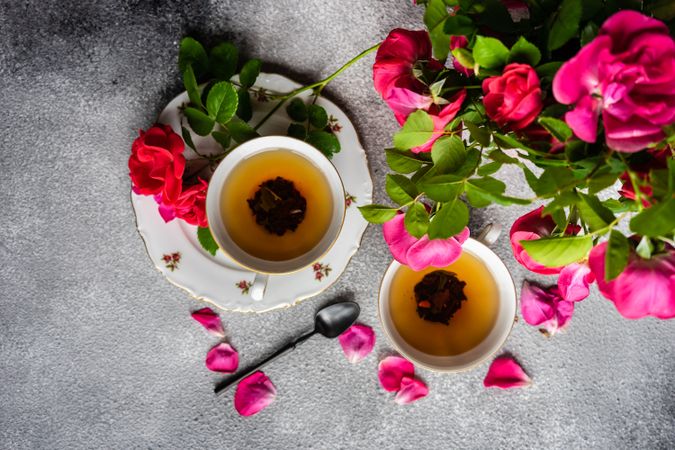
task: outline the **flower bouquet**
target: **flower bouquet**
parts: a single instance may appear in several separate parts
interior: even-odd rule
[[[462,243],[468,236],[469,205],[477,209],[492,205],[533,205],[537,208],[517,220],[509,230],[515,260],[535,273],[559,276],[557,285],[545,288],[526,282],[520,303],[525,320],[551,334],[567,325],[576,302],[585,299],[593,282],[625,318],[652,316],[664,319],[675,317],[675,162],[671,145],[675,139],[675,44],[667,25],[650,15],[673,13],[659,4],[650,9],[638,2],[625,5],[645,10],[619,10],[615,2],[568,0],[561,1],[473,0],[417,0],[424,9],[425,31],[393,30],[379,47],[373,68],[373,83],[401,126],[385,156],[392,172],[386,176],[386,191],[393,205],[370,204],[359,209],[369,222],[383,224],[383,236],[396,260],[416,270],[447,266],[459,257]],[[520,170],[533,193],[511,192],[498,176],[504,165]]]

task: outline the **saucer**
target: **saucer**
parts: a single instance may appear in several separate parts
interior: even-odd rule
[[[328,112],[329,122],[341,145],[341,151],[331,159],[344,183],[346,211],[344,225],[335,243],[329,252],[309,267],[291,274],[271,276],[263,300],[253,301],[248,293],[256,274],[243,269],[218,250],[214,257],[201,247],[197,237],[197,228],[177,219],[166,223],[159,214],[156,202],[151,196],[141,196],[132,192],[131,199],[136,216],[138,230],[154,265],[172,283],[185,290],[194,297],[208,302],[221,309],[240,312],[262,312],[292,306],[302,300],[317,295],[336,282],[359,247],[367,224],[356,207],[371,203],[373,186],[365,151],[360,143],[354,127],[344,112],[327,99],[320,97],[316,102]],[[255,86],[270,94],[289,92],[302,86],[282,75],[260,73]],[[169,103],[160,115],[157,122],[170,125],[175,133],[181,134],[181,107],[189,102],[187,93],[183,92]],[[262,135],[286,135],[286,130],[291,121],[284,108],[280,108],[258,131]],[[253,117],[250,123],[256,124],[277,103],[252,94]],[[192,140],[202,154],[223,152],[211,137],[201,137],[192,132]],[[186,145],[185,154],[188,160],[197,156]],[[297,97],[306,100],[312,95],[308,90]],[[182,125],[188,127],[186,121]]]

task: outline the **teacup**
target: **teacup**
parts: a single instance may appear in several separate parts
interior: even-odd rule
[[[497,224],[491,224],[475,239],[470,238],[462,245],[463,251],[482,263],[494,283],[496,295],[495,316],[494,322],[480,342],[462,353],[445,356],[434,355],[420,350],[406,341],[397,328],[392,317],[391,303],[392,293],[392,282],[402,265],[394,260],[390,265],[382,278],[378,303],[379,317],[388,339],[398,352],[415,364],[433,371],[446,372],[459,372],[471,369],[495,354],[503,345],[511,331],[515,319],[517,302],[515,286],[510,274],[504,263],[488,246],[496,240],[502,230]]]
[[[316,148],[300,140],[283,136],[265,136],[248,141],[238,146],[219,164],[210,181],[206,201],[206,212],[211,232],[220,249],[237,264],[257,274],[249,291],[253,300],[262,300],[269,276],[295,272],[313,264],[331,248],[341,231],[345,214],[344,188],[338,172],[329,160]],[[277,254],[273,257],[254,254],[249,245],[255,245],[257,241],[249,242],[256,234],[262,232],[246,202],[248,198],[232,197],[233,185],[239,179],[246,180],[247,175],[237,174],[240,168],[251,167],[255,160],[257,165],[262,161],[263,166],[258,167],[256,174],[262,172],[269,173],[272,179],[277,172],[289,171],[288,166],[298,163],[311,168],[318,176],[314,178],[314,186],[306,186],[308,191],[315,188],[322,192],[320,207],[324,209],[322,219],[318,226],[305,225],[305,234],[312,232],[315,240],[295,245],[294,241],[282,240],[269,246],[269,251],[273,254],[277,247],[286,246],[297,252],[287,259]],[[232,222],[224,219],[224,212],[236,202],[240,217],[248,221],[237,225],[240,229],[238,236]],[[287,158],[287,163],[269,164],[263,161],[273,161],[280,155]],[[312,206],[308,199],[306,219],[310,215],[309,208],[317,209],[317,199]],[[272,233],[269,242],[277,242]],[[296,182],[308,184],[307,180],[300,179]],[[317,198],[317,192],[308,192]],[[296,232],[295,228],[289,235]]]

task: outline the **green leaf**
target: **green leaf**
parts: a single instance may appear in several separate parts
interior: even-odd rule
[[[199,78],[203,77],[206,73],[208,69],[208,58],[206,52],[201,44],[191,37],[186,37],[181,40],[179,50],[178,64],[180,72],[184,74],[188,66],[192,66],[193,72],[196,77]]]
[[[477,173],[479,176],[483,176],[490,175],[497,172],[501,167],[503,163],[498,161],[494,161],[483,165],[478,168]]]
[[[545,63],[535,68],[536,73],[538,74],[540,78],[548,78],[552,79],[555,75],[561,66],[562,66],[563,62],[557,61],[552,61],[554,62]]]
[[[248,123],[242,121],[235,118],[227,123],[227,128],[232,138],[238,143],[242,143],[260,136]]]
[[[508,58],[508,62],[518,62],[528,64],[534,67],[538,64],[541,59],[541,52],[536,46],[528,41],[523,36],[522,35],[511,48]]]
[[[211,49],[209,61],[211,75],[218,80],[229,80],[236,72],[238,61],[238,50],[232,43],[226,42],[218,45]]]
[[[427,195],[426,196],[436,201],[445,202],[450,201],[458,197],[462,192],[464,188],[464,178],[456,175],[440,175],[427,178],[420,181],[419,186],[419,190]]]
[[[194,150],[196,150],[196,148],[193,142],[190,132],[187,128],[183,127],[181,127],[181,131],[182,137],[184,141],[187,146]]]
[[[473,48],[473,57],[476,63],[485,68],[492,69],[499,68],[506,64],[509,54],[509,50],[502,42],[495,38],[480,36],[476,36],[476,42]]]
[[[464,124],[468,129],[473,139],[483,146],[487,146],[490,144],[491,136],[489,132],[486,128],[482,128],[470,122],[465,122]]]
[[[449,17],[445,20],[444,29],[444,33],[453,36],[471,36],[477,28],[470,17],[458,14]]]
[[[481,160],[481,153],[478,149],[474,148],[470,148],[467,152],[466,158],[461,166],[455,170],[454,174],[461,177],[467,178],[474,174],[475,171]]]
[[[386,181],[385,185],[386,191],[390,198],[399,205],[403,205],[412,201],[418,194],[417,188],[413,182],[407,177],[403,175],[393,174],[388,174],[386,177]]]
[[[183,74],[183,79],[184,85],[191,103],[198,106],[203,108],[203,106],[200,93],[193,69],[191,64],[188,64]]]
[[[492,177],[487,177],[467,180],[466,188],[467,198],[473,207],[480,208],[485,207],[492,203],[499,196],[505,191],[506,185],[502,182]]]
[[[551,237],[534,240],[523,240],[519,242],[527,252],[530,257],[539,263],[549,267],[558,267],[567,265],[585,258],[593,246],[592,235],[583,235],[581,236],[557,237]]]
[[[207,136],[211,131],[216,122],[210,117],[201,111],[192,107],[188,107],[183,111],[192,130],[197,134],[201,136]]]
[[[643,236],[655,237],[672,235],[675,229],[675,199],[671,198],[668,200],[645,209],[630,220],[630,227],[632,231]]]
[[[608,168],[603,167],[596,172],[588,181],[588,194],[594,194],[599,192],[614,185],[617,179],[617,174],[610,172],[612,171]]]
[[[250,95],[247,89],[240,88],[237,95],[238,97],[238,104],[237,108],[236,115],[244,121],[248,122],[252,117],[252,108]]]
[[[406,150],[423,145],[432,137],[434,129],[434,125],[430,116],[424,110],[418,110],[409,115],[401,130],[394,135],[394,145],[397,149]]]
[[[299,98],[295,98],[286,106],[286,111],[291,119],[297,122],[303,122],[307,120],[307,108],[303,100]]]
[[[321,130],[316,130],[308,133],[306,140],[306,142],[320,150],[327,158],[332,158],[333,154],[339,152],[341,148],[338,138],[332,133]]]
[[[206,108],[210,117],[214,119],[220,124],[224,124],[230,121],[237,110],[238,104],[238,95],[234,86],[229,81],[222,81],[215,84],[211,89],[208,94],[206,102]]]
[[[397,209],[384,205],[372,204],[370,205],[362,206],[358,207],[358,208],[365,220],[371,223],[380,224],[384,223],[388,221],[394,217],[397,213]]]
[[[260,73],[262,62],[258,59],[251,59],[246,62],[242,68],[239,75],[239,81],[243,88],[248,88],[254,85],[257,78]]]
[[[421,238],[427,231],[429,224],[429,215],[426,210],[425,206],[421,203],[415,201],[408,209],[405,215],[404,224],[407,231],[416,238]]]
[[[640,241],[636,248],[636,252],[641,258],[646,259],[650,259],[652,254],[654,250],[654,246],[652,243],[650,238],[646,236],[643,236]]]
[[[311,125],[318,129],[322,129],[326,127],[328,122],[328,116],[324,108],[320,106],[315,104],[308,105],[308,114],[309,120]]]
[[[198,227],[197,234],[198,240],[201,246],[209,253],[214,256],[219,248],[210,231],[209,227]]]
[[[582,11],[582,4],[581,0],[564,0],[556,13],[552,24],[549,33],[547,46],[549,51],[555,50],[561,47],[576,35],[579,27]]]
[[[291,123],[288,128],[287,131],[288,136],[301,140],[305,140],[307,136],[307,131],[306,127],[302,124],[298,123]]]
[[[588,226],[591,231],[596,231],[606,227],[616,219],[613,213],[601,203],[597,197],[584,194],[581,194],[582,201],[578,204],[578,206],[581,217]]]
[[[417,171],[421,168],[425,161],[421,160],[413,153],[407,150],[389,149],[385,149],[387,163],[391,169],[399,173],[403,173],[405,174]]]
[[[445,21],[450,15],[443,0],[428,0],[424,16],[424,23],[429,31],[429,36],[432,43],[434,57],[441,61],[445,61],[449,52],[450,36],[444,32],[444,25]]]
[[[226,131],[214,131],[210,134],[214,139],[224,150],[228,150],[230,146],[231,142],[231,138],[230,134]]]
[[[428,229],[428,233],[429,239],[446,239],[461,232],[468,223],[469,219],[469,211],[465,203],[458,199],[456,199],[451,202],[442,204],[440,210],[435,214],[430,223]]]
[[[433,144],[431,154],[435,172],[438,175],[456,170],[465,161],[467,154],[464,144],[460,138],[456,136],[445,136],[440,138]]]
[[[599,29],[598,25],[593,22],[588,22],[581,31],[580,38],[580,43],[582,47],[586,45],[590,42],[597,36]]]
[[[609,282],[618,276],[623,271],[627,264],[630,252],[630,244],[628,240],[623,234],[616,230],[612,230],[608,242],[607,250],[605,256],[605,281]]]
[[[463,47],[459,47],[452,50],[451,52],[454,58],[463,66],[468,69],[472,70],[475,64],[475,60],[473,59],[473,55],[471,51]]]
[[[566,191],[562,192],[555,196],[555,198],[544,207],[542,214],[544,215],[553,213],[553,212],[572,205],[575,205],[581,201],[581,198],[574,189],[573,191]]]
[[[563,121],[552,117],[540,117],[538,120],[539,123],[556,138],[559,142],[564,142],[571,138],[573,133],[569,126]]]

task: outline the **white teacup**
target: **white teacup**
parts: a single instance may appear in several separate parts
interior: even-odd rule
[[[248,141],[238,146],[219,164],[210,181],[206,201],[206,211],[210,229],[215,240],[221,250],[239,265],[256,273],[255,280],[250,289],[250,295],[255,300],[262,300],[270,275],[286,274],[298,271],[316,262],[330,249],[341,231],[345,214],[345,197],[343,184],[334,166],[318,149],[300,140],[283,136],[265,136]],[[229,176],[242,161],[262,153],[280,150],[289,151],[304,158],[315,166],[324,176],[329,188],[333,206],[330,222],[323,236],[315,246],[303,254],[292,259],[278,261],[262,259],[248,253],[238,246],[228,232],[223,220],[221,209],[223,190]]]
[[[385,273],[381,284],[378,303],[378,310],[381,323],[389,340],[398,352],[417,365],[434,371],[447,372],[458,372],[468,370],[478,365],[496,353],[503,345],[511,331],[516,315],[516,293],[514,283],[508,270],[502,261],[488,246],[495,242],[501,231],[501,227],[495,224],[491,224],[475,239],[469,238],[462,246],[464,252],[467,252],[482,262],[495,282],[498,293],[498,310],[495,322],[489,333],[478,345],[463,353],[451,356],[438,356],[425,353],[417,349],[404,340],[395,327],[391,315],[389,302],[390,298],[390,289],[393,279],[401,265],[397,261],[392,262]]]

